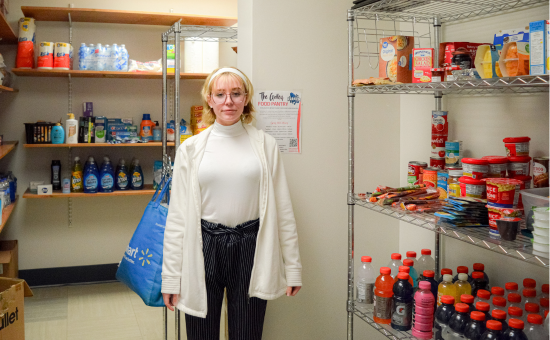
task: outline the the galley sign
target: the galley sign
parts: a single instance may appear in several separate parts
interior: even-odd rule
[[[301,153],[301,92],[292,91],[261,91],[255,95],[254,103],[256,110],[257,128],[261,129],[275,138],[278,144],[281,153]]]

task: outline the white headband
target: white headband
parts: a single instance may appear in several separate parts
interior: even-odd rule
[[[227,73],[225,72],[233,73],[239,76],[243,81],[246,87],[246,79],[243,73],[242,74],[239,70],[232,68],[222,68],[218,70],[210,79],[208,86],[210,86],[211,83],[213,79],[217,76],[222,73]]]

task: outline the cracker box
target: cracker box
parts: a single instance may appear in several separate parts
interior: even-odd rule
[[[440,67],[450,66],[452,62],[453,55],[451,54],[455,51],[460,48],[465,48],[470,54],[473,63],[476,57],[477,50],[480,45],[485,45],[486,43],[457,42],[456,42],[446,42],[440,43],[439,50],[439,58],[438,62]],[[471,68],[475,67],[472,63]]]
[[[419,83],[432,82],[432,73],[431,69],[433,68],[434,48],[414,48],[412,54],[412,83]]]
[[[389,78],[392,82],[411,83],[412,81],[412,50],[414,46],[414,37],[404,36],[391,36],[380,39],[379,73],[379,77],[384,78]]]
[[[529,32],[530,62],[530,75],[539,75],[548,74],[548,70],[546,61],[548,57],[547,53],[548,45],[548,21],[544,20],[532,22],[529,25]]]

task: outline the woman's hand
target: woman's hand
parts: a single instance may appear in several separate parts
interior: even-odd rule
[[[291,286],[287,287],[286,295],[289,296],[294,296],[298,293],[301,288],[301,286],[289,287]]]
[[[179,295],[175,294],[168,294],[162,293],[163,299],[164,302],[166,307],[171,311],[174,311],[174,308],[177,304],[178,303]]]

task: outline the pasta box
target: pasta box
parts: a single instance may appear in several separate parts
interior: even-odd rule
[[[439,50],[439,67],[451,66],[453,55],[451,54],[460,48],[464,48],[470,55],[473,62],[476,57],[477,50],[480,45],[485,45],[486,43],[459,42],[458,42],[446,42],[440,43]]]
[[[432,82],[432,73],[434,52],[434,48],[414,48],[412,54],[412,58],[413,62],[412,67],[412,83],[419,83]]]
[[[414,37],[397,35],[399,36],[384,37],[380,39],[379,44],[380,44],[379,49],[380,53],[379,58],[379,77],[384,78],[388,78],[393,82],[412,83],[412,52],[414,45]]]

